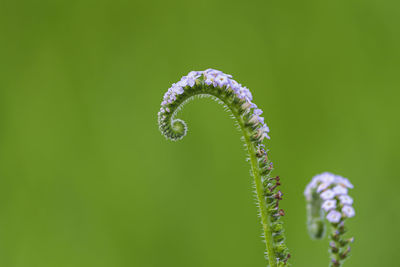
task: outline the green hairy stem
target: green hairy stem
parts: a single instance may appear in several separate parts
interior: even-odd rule
[[[276,178],[271,176],[272,164],[269,159],[262,143],[263,139],[260,134],[257,124],[251,120],[252,116],[245,102],[241,100],[230,90],[224,87],[220,88],[205,84],[203,78],[196,79],[196,84],[192,87],[187,86],[182,94],[178,95],[175,101],[168,105],[168,112],[160,113],[158,120],[160,130],[166,138],[175,141],[181,139],[186,135],[187,127],[185,122],[175,118],[178,112],[183,106],[187,102],[197,96],[207,96],[215,99],[229,109],[240,127],[250,160],[251,170],[256,189],[257,199],[266,246],[266,250],[268,266],[275,267],[288,266],[287,261],[290,255],[284,241],[283,226],[280,217],[284,215],[284,211],[279,209],[279,200],[281,200],[282,193],[276,189],[280,184],[278,175]]]

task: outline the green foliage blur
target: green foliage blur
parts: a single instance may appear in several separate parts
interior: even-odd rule
[[[189,131],[184,140],[175,143],[168,141],[158,132],[157,114],[163,94],[171,84],[190,71],[216,68],[228,73],[252,90],[255,101],[265,112],[266,120],[271,129],[271,139],[268,143],[276,174],[281,176],[283,184],[286,234],[293,266],[328,267],[328,240],[312,241],[307,235],[303,189],[313,175],[327,170],[348,177],[356,186],[350,193],[355,199],[356,217],[348,221],[349,235],[356,238],[351,257],[344,266],[397,266],[400,231],[399,121],[400,77],[400,2],[395,0],[215,1],[61,0],[48,1],[0,0],[0,267],[176,267],[265,266],[264,251],[249,169],[239,133],[223,108],[209,99],[189,103],[179,116],[188,123]]]

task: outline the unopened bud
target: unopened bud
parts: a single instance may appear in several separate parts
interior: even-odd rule
[[[332,259],[332,266],[336,267],[340,266],[340,264],[336,259]]]
[[[280,216],[284,216],[285,214],[284,210],[282,209],[280,209],[278,213],[279,213]]]
[[[345,259],[349,254],[351,250],[351,247],[350,246],[348,247],[347,248],[344,252],[340,254],[341,259]]]
[[[331,241],[333,242],[329,242],[331,243],[329,244],[331,248],[332,253],[336,253],[335,254],[339,252],[339,250],[336,246],[335,242]]]

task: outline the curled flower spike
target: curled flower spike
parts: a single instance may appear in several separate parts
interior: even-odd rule
[[[193,99],[197,96],[205,96],[213,98],[230,110],[242,131],[250,162],[256,190],[257,198],[266,246],[266,258],[271,267],[287,266],[290,255],[284,241],[283,225],[280,219],[286,213],[278,207],[283,195],[278,189],[281,184],[279,176],[271,177],[273,166],[267,155],[267,150],[262,142],[266,139],[270,139],[269,130],[262,115],[263,111],[253,103],[253,97],[249,89],[240,84],[229,75],[215,69],[208,69],[204,71],[191,71],[178,82],[173,84],[164,95],[158,115],[159,129],[166,138],[175,141],[183,138],[187,132],[187,126],[185,122],[175,118],[178,112],[186,102]]]
[[[310,236],[316,239],[321,239],[324,235],[325,229],[324,218],[331,224],[332,232],[330,246],[331,258],[331,266],[341,266],[344,260],[349,256],[350,248],[349,244],[353,242],[354,238],[345,240],[343,236],[346,231],[344,224],[345,220],[355,216],[355,212],[352,206],[353,200],[348,194],[348,189],[352,189],[353,187],[349,180],[340,176],[326,172],[321,174],[314,176],[312,180],[307,186],[304,192],[307,204],[307,223]]]
[[[208,69],[204,71],[190,71],[187,76],[183,76],[179,82],[173,84],[165,94],[158,114],[160,130],[168,139],[174,140],[178,140],[184,137],[187,131],[187,127],[184,121],[174,118],[177,113],[185,102],[192,99],[196,96],[209,96],[222,102],[236,115],[240,116],[252,129],[252,138],[261,143],[265,137],[269,139],[269,128],[264,122],[264,118],[260,116],[263,112],[252,102],[253,98],[251,92],[233,79],[231,75],[224,74],[220,71],[212,69]]]

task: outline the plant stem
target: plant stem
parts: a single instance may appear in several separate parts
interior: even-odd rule
[[[260,171],[257,160],[253,143],[251,142],[250,137],[248,132],[245,128],[243,119],[236,114],[228,103],[224,103],[230,108],[232,113],[235,117],[242,131],[250,159],[251,169],[254,179],[255,184],[258,203],[258,206],[260,210],[261,221],[263,228],[266,245],[267,251],[268,260],[270,267],[276,267],[276,261],[275,257],[273,241],[270,226],[269,216],[267,206],[265,199],[265,195],[263,183],[260,175]]]
[[[207,87],[203,85],[203,87],[198,91],[193,90],[185,93],[186,101],[198,95],[208,95],[213,97],[227,106],[238,123],[243,134],[244,141],[246,145],[250,159],[251,169],[254,179],[258,203],[258,206],[260,210],[261,221],[265,238],[268,261],[270,267],[277,267],[277,261],[274,249],[274,243],[271,226],[270,215],[267,206],[264,185],[261,176],[261,172],[256,154],[256,150],[254,142],[251,139],[251,135],[255,133],[246,128],[244,119],[239,113],[240,105],[238,108],[237,103],[233,103],[232,100],[227,97],[225,91]]]
[[[269,218],[268,212],[265,199],[264,187],[261,178],[257,159],[255,153],[254,147],[246,131],[242,128],[245,140],[250,158],[251,168],[253,175],[256,188],[259,210],[260,208],[261,222],[262,222],[267,251],[268,260],[271,267],[276,267],[276,263],[274,250]]]

